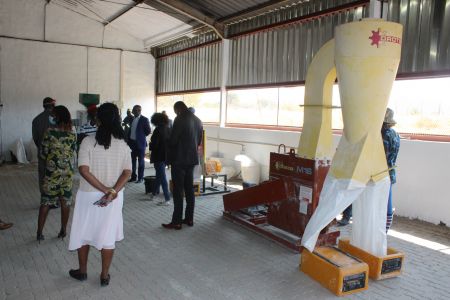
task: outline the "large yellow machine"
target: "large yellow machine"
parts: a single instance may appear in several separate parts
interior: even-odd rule
[[[382,125],[390,93],[399,65],[401,49],[402,25],[377,19],[364,19],[358,22],[349,23],[336,27],[335,38],[324,45],[316,55],[308,70],[306,79],[304,128],[299,145],[299,156],[310,159],[321,160],[331,159],[332,152],[331,110],[332,106],[331,95],[332,86],[337,76],[339,87],[344,127],[343,134],[335,153],[320,196],[319,204],[306,227],[301,243],[306,249],[302,255],[302,270],[329,288],[328,279],[329,272],[321,272],[319,266],[338,264],[328,261],[324,255],[316,255],[324,250],[316,247],[316,241],[321,231],[340,213],[353,202],[353,226],[351,244],[342,244],[343,251],[354,248],[363,250],[353,253],[368,253],[363,257],[386,257],[387,253],[386,222],[387,204],[390,182],[380,130]],[[385,269],[392,271],[396,265],[401,268],[401,264],[389,264]],[[310,261],[316,261],[319,268],[314,268]],[[343,290],[331,290],[338,294],[342,294]],[[333,253],[333,249],[324,253]],[[317,272],[328,275],[320,276]],[[365,287],[359,286],[360,291]]]

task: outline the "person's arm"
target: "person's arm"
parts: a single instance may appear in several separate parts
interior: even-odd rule
[[[120,192],[128,181],[131,176],[132,171],[131,170],[132,166],[131,161],[131,156],[129,150],[124,152],[124,155],[122,159],[122,167],[123,169],[122,173],[114,185],[109,191],[102,199],[107,200],[105,201],[110,201],[114,200],[117,196],[118,192]]]
[[[38,146],[39,148],[39,140],[38,135],[39,135],[37,127],[36,120],[33,120],[32,125],[32,137],[34,142],[37,148]]]
[[[46,160],[47,157],[49,153],[50,137],[47,130],[47,132],[45,132],[41,145],[41,150],[39,154],[40,158],[44,160]]]
[[[198,134],[199,137],[198,146],[202,145],[203,141],[203,134],[204,134],[203,130],[203,126],[201,121],[199,119]]]
[[[148,136],[151,132],[150,123],[149,125],[149,121],[146,117],[145,119],[143,119],[144,132],[145,136]]]
[[[149,148],[150,151],[152,151],[156,149],[157,145],[158,132],[158,128],[159,127],[155,128],[152,135],[150,139]]]
[[[79,168],[79,172],[82,177],[92,186],[105,194],[107,194],[110,189],[110,188],[107,187],[96,178],[90,171],[90,170],[89,166],[85,165],[80,165]]]
[[[132,171],[127,169],[125,170],[123,170],[122,173],[113,187],[112,187],[117,193],[121,191],[128,181],[131,176]]]
[[[169,139],[169,146],[172,147],[176,145],[178,143],[180,135],[181,135],[182,127],[180,123],[180,119],[177,115],[173,124],[173,127],[172,127]]]

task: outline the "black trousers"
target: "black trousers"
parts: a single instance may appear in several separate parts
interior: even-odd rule
[[[193,177],[194,165],[171,165],[171,172],[173,187],[174,213],[173,211],[172,222],[174,224],[181,224],[183,219],[183,191],[186,199],[185,219],[189,221],[193,221],[194,213],[195,199],[193,183]]]
[[[146,149],[139,149],[137,146],[135,141],[130,141],[131,154],[132,166],[132,172],[131,179],[134,180],[138,179],[139,180],[143,179],[144,176],[145,162],[144,158]],[[137,168],[136,166],[136,159],[138,163],[138,164]],[[137,174],[136,176],[136,172],[137,170]]]

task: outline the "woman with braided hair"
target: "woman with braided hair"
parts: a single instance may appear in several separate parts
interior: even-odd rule
[[[69,271],[70,276],[78,280],[82,281],[87,279],[87,264],[90,245],[101,251],[102,263],[102,271],[100,277],[101,286],[107,286],[110,280],[109,269],[112,260],[116,242],[123,240],[123,220],[122,216],[123,198],[123,189],[131,174],[131,161],[130,150],[124,139],[124,134],[117,106],[111,103],[104,103],[97,110],[97,124],[98,128],[95,136],[87,136],[81,143],[78,159],[78,166],[81,177],[79,190],[77,192],[70,237],[69,250],[78,250],[79,269]]]

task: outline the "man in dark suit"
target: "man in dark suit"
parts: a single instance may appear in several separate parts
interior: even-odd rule
[[[179,101],[174,104],[174,110],[177,116],[174,121],[169,141],[168,150],[168,159],[171,166],[171,172],[173,187],[174,210],[171,223],[161,225],[167,229],[174,229],[178,230],[182,228],[182,223],[193,226],[195,199],[193,184],[193,175],[194,167],[199,164],[198,148],[202,141],[203,130],[202,121],[190,111],[184,102]],[[186,198],[186,202],[185,219],[182,218],[183,212],[183,190]]]
[[[136,104],[133,108],[132,112],[134,116],[129,133],[128,139],[128,143],[132,151],[131,153],[132,165],[132,176],[130,182],[134,181],[137,183],[143,183],[144,168],[145,166],[144,157],[147,146],[146,138],[151,132],[149,121],[146,117],[141,115],[141,106]],[[138,171],[136,176],[136,160],[138,160]]]
[[[53,117],[51,114],[56,102],[55,100],[49,97],[43,98],[43,103],[44,111],[35,117],[32,122],[32,137],[35,144],[37,148],[38,160],[38,172],[39,188],[42,195],[43,190],[42,189],[45,172],[45,161],[40,157],[41,147],[44,135],[48,128],[55,125]],[[51,205],[50,208],[57,208],[59,205]]]

